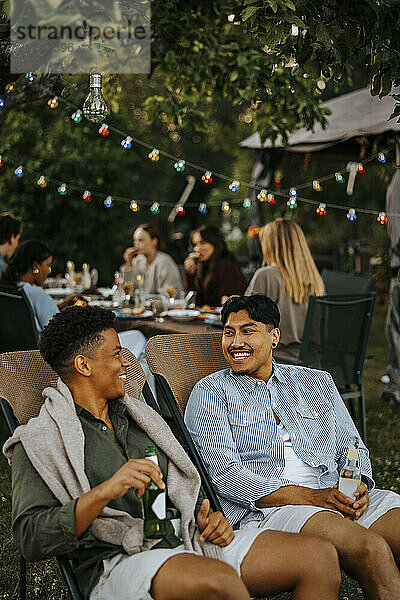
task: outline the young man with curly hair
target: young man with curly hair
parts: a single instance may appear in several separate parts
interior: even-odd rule
[[[17,248],[22,231],[22,222],[20,218],[16,217],[10,212],[0,213],[0,277],[5,269],[7,268],[7,261],[10,259]]]
[[[68,308],[54,317],[42,334],[39,347],[43,357],[60,376],[57,387],[44,390],[44,404],[38,417],[19,427],[5,445],[4,451],[12,461],[13,495],[13,533],[15,541],[27,559],[38,560],[62,553],[70,556],[84,599],[99,600],[209,600],[213,599],[250,600],[250,594],[259,596],[291,589],[296,600],[334,600],[337,596],[340,579],[337,555],[333,545],[315,538],[274,532],[234,532],[224,514],[209,511],[209,501],[201,497],[199,475],[186,454],[160,416],[144,403],[124,395],[128,362],[123,356],[112,313],[98,308]],[[166,534],[162,539],[144,539],[142,497],[150,481],[168,493],[167,507],[180,519],[181,529],[174,530],[167,510]],[[159,466],[145,457],[145,447],[156,445]]]

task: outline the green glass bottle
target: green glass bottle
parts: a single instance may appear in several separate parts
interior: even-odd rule
[[[143,496],[144,522],[144,538],[149,539],[157,539],[162,538],[167,535],[166,524],[166,491],[161,489],[151,480],[147,487]],[[151,460],[158,465],[158,461],[155,446],[148,446],[145,451],[145,455],[147,459]]]

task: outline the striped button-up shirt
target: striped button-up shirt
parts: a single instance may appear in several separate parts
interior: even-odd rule
[[[294,451],[300,459],[319,470],[318,482],[321,489],[334,486],[338,481],[340,471],[345,464],[351,437],[356,436],[360,439],[359,459],[362,475],[370,490],[374,487],[369,455],[329,373],[308,368],[274,363],[272,375],[267,382],[245,375],[236,375],[228,368],[209,375],[198,382],[190,395],[185,414],[186,425],[202,457],[219,497],[225,514],[233,526],[247,515],[247,519],[262,520],[274,507],[258,509],[254,504],[257,500],[285,486],[298,484],[281,477],[285,464],[283,440],[279,433],[274,412],[289,432]]]

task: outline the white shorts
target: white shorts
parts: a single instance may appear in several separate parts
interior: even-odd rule
[[[299,533],[307,521],[315,514],[322,511],[326,511],[333,512],[343,517],[341,513],[337,511],[320,507],[305,505],[287,505],[282,507],[278,507],[269,513],[267,517],[261,521],[255,521],[245,517],[241,522],[240,527],[240,531],[246,531],[254,528],[272,530],[295,533]],[[356,522],[360,525],[368,529],[379,518],[385,514],[390,510],[396,508],[400,508],[400,495],[392,491],[375,489],[369,493],[369,505],[367,509]]]
[[[171,557],[178,554],[195,554],[197,553],[185,550],[183,544],[173,549],[153,549],[129,556],[121,554],[103,561],[104,570],[97,584],[90,595],[90,600],[148,600],[153,600],[150,591],[153,578],[162,565]],[[263,531],[251,529],[251,530],[234,531],[234,539],[228,546],[221,548],[222,554],[221,560],[236,570],[239,575],[241,564],[255,540]]]

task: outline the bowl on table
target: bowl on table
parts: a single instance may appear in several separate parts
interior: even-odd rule
[[[186,322],[191,321],[197,318],[200,314],[200,310],[186,309],[175,309],[167,311],[167,316],[172,319],[176,321],[182,322]]]

